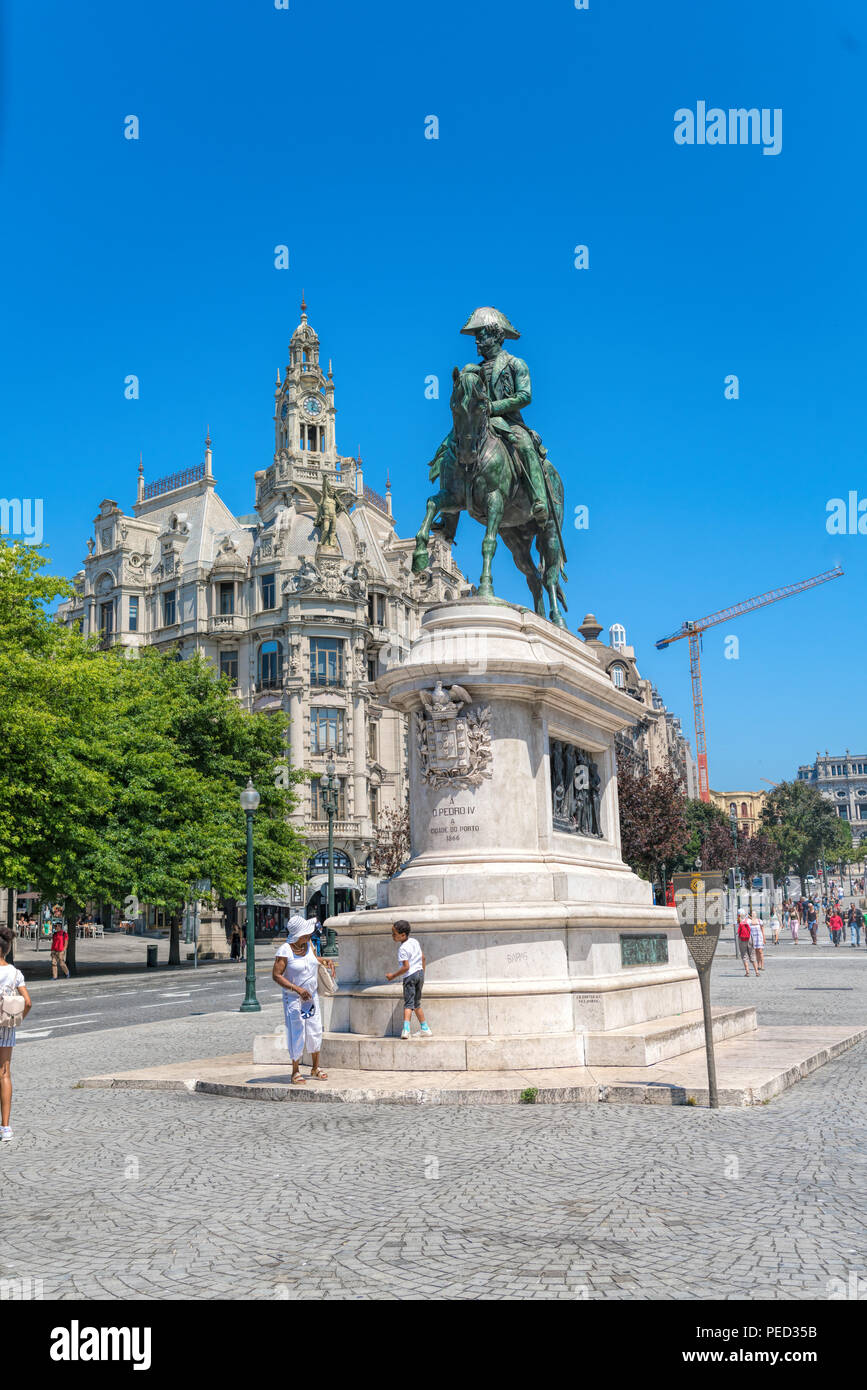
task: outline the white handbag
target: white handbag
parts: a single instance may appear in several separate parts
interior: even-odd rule
[[[321,958],[318,963],[317,974],[317,987],[320,994],[331,996],[338,992],[338,986],[336,980]]]

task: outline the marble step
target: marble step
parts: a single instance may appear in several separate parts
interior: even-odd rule
[[[323,1066],[358,1071],[398,1072],[403,1071],[497,1071],[510,1068],[539,1069],[626,1065],[647,1066],[704,1046],[704,1036],[701,1010],[606,1032],[528,1035],[460,1037],[436,1034],[426,1039],[415,1030],[410,1040],[325,1031],[321,1051]],[[756,1008],[714,1008],[714,1037],[718,1042],[756,1029]],[[255,1037],[253,1056],[254,1063],[285,1064],[288,1058],[283,1028],[273,1033]]]
[[[681,1014],[603,1032],[589,1032],[585,1034],[585,1066],[611,1066],[628,1065],[651,1066],[661,1061],[704,1048],[704,1024],[702,1010]],[[716,1043],[757,1029],[756,1007],[752,1006],[739,1007],[713,1007],[713,1036]]]

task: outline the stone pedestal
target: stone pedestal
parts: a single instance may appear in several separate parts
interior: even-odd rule
[[[203,907],[200,916],[198,940],[198,956],[200,960],[209,959],[230,959],[230,950],[226,939],[224,913],[215,909]]]
[[[412,857],[407,867],[384,886],[387,897],[375,910],[342,915],[331,922],[339,934],[339,991],[330,1011],[334,1053],[358,1055],[367,1069],[387,1069],[403,1019],[402,986],[383,979],[398,964],[390,927],[397,918],[408,920],[427,958],[424,1004],[435,1042],[410,1043],[415,1067],[450,1069],[461,1056],[467,1068],[575,1067],[605,1053],[598,1037],[621,1030],[621,1054],[640,1060],[650,1053],[640,1035],[666,1020],[665,1036],[692,1038],[693,1028],[677,1029],[677,1018],[700,1009],[699,985],[672,908],[653,907],[650,885],[637,877],[621,859],[614,733],[639,719],[640,706],[611,684],[593,655],[575,636],[516,606],[470,599],[432,607],[406,660],[379,677],[378,691],[408,717]]]

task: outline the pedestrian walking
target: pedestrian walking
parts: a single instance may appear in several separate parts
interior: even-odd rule
[[[51,939],[51,969],[52,979],[57,980],[59,967],[62,972],[67,979],[70,973],[66,963],[66,955],[68,944],[68,934],[62,920],[55,922]]]
[[[738,918],[737,935],[739,954],[744,964],[745,974],[749,978],[749,964],[752,963],[756,978],[758,973],[755,948],[753,944],[751,927],[745,913],[741,911]]]
[[[806,924],[811,936],[813,946],[818,945],[818,912],[816,906],[811,900],[808,904],[806,911]]]
[[[841,942],[843,927],[843,921],[836,907],[830,916],[829,925],[832,943],[835,947],[839,947]]]
[[[16,1039],[16,1025],[26,1017],[33,1005],[26,987],[23,974],[13,965],[7,962],[7,956],[11,953],[13,941],[12,931],[5,927],[0,927],[0,1142],[12,1141],[11,1114],[12,1092],[11,1069],[12,1054]]]
[[[859,906],[853,909],[853,915],[851,923],[851,947],[859,947],[861,943],[861,933],[863,925],[863,913]]]
[[[751,912],[749,919],[752,943],[755,950],[757,971],[764,970],[764,954],[765,938],[763,926],[755,912]]]
[[[781,929],[781,920],[775,906],[769,919],[769,928],[771,932],[773,943],[775,945],[779,944]]]
[[[230,945],[230,959],[234,961],[240,960],[241,956],[241,934],[239,925],[237,921],[233,924]]]
[[[790,905],[788,916],[788,924],[793,944],[798,945],[800,922],[800,916],[796,905]]]
[[[271,978],[282,988],[287,1045],[292,1065],[291,1084],[306,1084],[306,1079],[300,1075],[300,1067],[305,1051],[311,1054],[311,1079],[327,1081],[327,1073],[319,1068],[319,1059],[322,1037],[322,1025],[318,994],[318,977],[321,960],[311,942],[315,919],[308,920],[294,914],[289,920],[287,942],[277,950]],[[322,965],[334,976],[334,967],[332,961],[321,961]]]
[[[421,1006],[421,999],[424,982],[425,958],[417,938],[412,937],[410,923],[399,919],[392,928],[392,938],[398,946],[399,969],[395,972],[386,974],[387,981],[403,978],[404,1010],[404,1021],[401,1039],[409,1039],[411,1035],[411,1018],[414,1011],[421,1026],[421,1036],[428,1039],[432,1034]]]

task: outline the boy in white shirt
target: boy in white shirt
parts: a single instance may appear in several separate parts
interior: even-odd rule
[[[404,997],[404,1021],[401,1039],[409,1039],[411,1034],[411,1016],[414,1011],[421,1026],[421,1037],[430,1038],[432,1034],[420,1005],[424,979],[425,957],[417,940],[411,936],[411,928],[408,922],[401,920],[392,925],[392,938],[398,945],[399,969],[395,972],[385,974],[389,982],[402,977]]]

